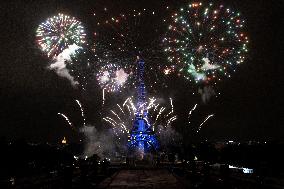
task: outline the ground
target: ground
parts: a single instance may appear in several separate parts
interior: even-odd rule
[[[182,188],[181,184],[175,176],[171,174],[168,170],[164,169],[157,169],[153,170],[121,170],[114,175],[110,178],[108,178],[104,181],[101,183],[99,188],[117,189],[142,188],[164,189],[166,188]]]

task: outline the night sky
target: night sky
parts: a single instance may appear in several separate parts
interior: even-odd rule
[[[10,139],[24,138],[33,141],[48,141],[55,142],[65,136],[75,141],[79,134],[71,130],[61,118],[57,116],[57,112],[65,112],[76,126],[82,124],[82,118],[73,99],[80,99],[84,106],[88,122],[100,128],[101,113],[109,110],[101,110],[101,90],[96,85],[90,90],[84,92],[73,88],[68,80],[58,77],[53,71],[47,70],[48,60],[35,45],[35,32],[38,25],[47,18],[60,12],[74,16],[85,24],[87,35],[91,36],[95,25],[93,21],[93,12],[107,7],[116,10],[117,12],[137,8],[150,8],[162,12],[167,5],[179,8],[187,4],[186,1],[154,1],[146,0],[142,2],[137,0],[51,0],[47,1],[41,0],[13,0],[0,3],[0,19],[1,23],[0,36],[1,42],[0,65],[0,135]],[[219,97],[211,99],[209,103],[200,106],[196,113],[195,118],[201,121],[207,114],[214,113],[215,117],[203,128],[200,134],[204,139],[219,140],[250,140],[254,139],[269,140],[284,140],[283,87],[283,28],[284,20],[283,11],[284,5],[283,1],[251,0],[243,0],[233,1],[224,1],[225,5],[240,11],[245,19],[250,41],[249,46],[249,55],[244,64],[238,67],[236,72],[230,79],[219,82],[217,91],[221,93]],[[174,99],[176,111],[180,119],[175,126],[179,131],[186,123],[186,117],[189,109],[196,103],[201,104],[200,97],[192,95],[192,84],[185,82],[180,79],[174,79],[168,83],[169,89],[157,89],[159,96],[167,98],[170,94]],[[108,101],[118,102],[126,96],[122,93],[117,97],[108,95]],[[165,12],[165,17],[169,16]]]

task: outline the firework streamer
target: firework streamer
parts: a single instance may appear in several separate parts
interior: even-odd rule
[[[119,115],[117,114],[112,110],[111,109],[111,113],[114,114],[121,122],[121,119]]]
[[[162,107],[161,107],[159,111],[159,112],[156,117],[154,125],[157,121],[158,121],[159,117],[163,112],[166,108]]]
[[[176,120],[177,118],[177,116],[174,116],[170,118],[167,122],[166,127],[170,126],[172,122]]]
[[[114,127],[118,124],[112,119],[108,117],[102,119],[106,121],[109,123]]]
[[[132,100],[130,100],[130,104],[132,109],[134,113],[136,112],[136,108]]]
[[[61,113],[57,113],[57,115],[59,115],[65,119],[69,126],[73,129],[74,129],[73,125],[70,121],[69,119],[65,114]]]
[[[174,112],[173,101],[171,97],[170,99],[171,109],[171,113],[173,113]]]
[[[117,105],[123,114],[125,114],[123,110],[119,104],[117,104]]]
[[[171,110],[166,116],[166,117],[173,113],[174,111],[173,106],[173,102],[172,98],[168,98],[170,99],[171,109]]]
[[[212,115],[208,115],[205,119],[199,126],[197,132],[198,133],[201,129],[204,123],[210,118],[214,116],[214,114],[210,114]]]
[[[130,118],[131,117],[133,117],[134,113],[135,112],[132,112],[130,107],[131,106],[127,105],[126,106],[128,110]]]
[[[103,100],[102,104],[104,105],[105,101],[105,88],[103,88],[102,93],[103,97],[102,95]]]
[[[136,108],[134,105],[132,97],[128,97],[123,103],[122,105],[118,104],[116,105],[114,109],[110,110],[110,116],[103,118],[103,120],[110,124],[116,136],[118,136],[122,141],[122,138],[127,138],[127,136],[130,132],[132,128],[134,119],[135,117]],[[152,126],[153,130],[155,130],[155,127],[159,125],[163,125],[163,127],[169,127],[173,121],[175,121],[177,118],[173,111],[173,103],[171,102],[169,106],[171,107],[170,111],[165,107],[157,108],[158,104],[156,98],[149,98],[147,102],[141,106],[139,110],[143,111],[145,110],[149,111],[149,120],[145,119],[145,121],[149,121],[149,123],[148,124]]]
[[[83,119],[83,126],[87,125],[86,124],[86,121],[83,107],[82,106],[82,105],[79,100],[75,100],[78,105],[79,105],[81,113],[81,115]]]
[[[147,108],[147,110],[149,110],[153,107],[155,107],[155,103],[156,99],[155,98],[151,98],[153,99],[150,99],[150,102]]]
[[[124,100],[123,107],[124,107],[130,98],[129,96],[125,101]]]
[[[188,118],[189,122],[188,122],[190,125],[190,119],[192,112],[196,109],[197,105],[196,103],[193,108],[189,111]]]
[[[158,108],[160,104],[156,104],[158,105],[154,105],[154,110],[155,112]]]

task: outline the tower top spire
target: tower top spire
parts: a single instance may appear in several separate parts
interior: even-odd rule
[[[144,80],[144,66],[145,62],[141,59],[137,59],[138,69],[137,71],[138,73],[137,77],[138,81],[138,88],[137,93],[138,91],[137,106],[137,113],[140,113],[145,112],[146,94],[146,92]]]

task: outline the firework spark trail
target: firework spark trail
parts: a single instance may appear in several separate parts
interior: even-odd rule
[[[117,105],[123,114],[125,114],[123,110],[119,104],[117,104]]]
[[[129,133],[129,129],[127,129],[126,125],[123,123],[125,122],[121,123],[121,127],[128,133]],[[122,132],[124,133],[123,130]]]
[[[201,129],[203,124],[210,118],[214,116],[214,114],[210,114],[212,115],[208,115],[205,120],[201,123],[197,131],[197,134]]]
[[[134,105],[133,101],[133,97],[129,97],[124,101],[122,105],[118,104],[116,104],[115,108],[111,110],[110,111],[111,116],[103,118],[103,120],[107,122],[112,128],[116,136],[120,138],[122,137],[126,137],[130,132],[132,128],[135,115],[137,111],[135,106]],[[163,106],[159,106],[159,104],[157,103],[155,98],[149,98],[146,103],[141,106],[141,110],[145,110],[150,111],[149,118],[143,118],[147,123],[147,124],[151,126],[154,131],[156,129],[154,128],[158,125],[165,127],[165,128],[171,125],[171,123],[177,119],[177,118],[174,114],[173,116],[173,104],[171,103],[172,108],[168,110],[167,108]],[[171,115],[167,112],[172,112]],[[150,123],[153,121],[155,123]]]
[[[172,98],[168,98],[170,99],[171,109],[171,111],[165,116],[167,117],[173,113],[174,111],[173,101]]]
[[[129,116],[131,117],[132,116],[132,112],[129,106],[127,105],[126,105],[129,112]]]
[[[155,106],[154,110],[155,112],[160,104],[158,104],[156,105]]]
[[[124,129],[120,131],[122,131],[125,130],[127,133],[128,129],[126,127],[124,122],[123,121],[117,125],[120,126],[121,129]]]
[[[146,109],[144,107],[146,104],[146,102],[142,104],[138,107],[138,109],[142,108],[142,111]]]
[[[190,117],[193,111],[196,109],[197,105],[196,103],[193,108],[189,111],[188,118],[189,122],[188,122],[190,125]]]
[[[69,119],[65,114],[61,113],[57,113],[57,115],[59,115],[63,117],[67,122],[70,126],[70,127],[74,129],[73,125],[70,121]]]
[[[118,123],[113,119],[109,117],[105,117],[108,119],[114,123],[114,124],[118,125]]]
[[[83,107],[82,106],[82,105],[79,100],[75,100],[78,105],[79,105],[81,112],[81,114],[83,118],[83,126],[87,125],[86,124],[85,122],[86,122],[84,111]]]
[[[103,97],[102,95],[103,101],[103,106],[105,102],[105,89],[104,87],[102,93]]]
[[[161,107],[158,114],[157,115],[155,121],[153,125],[155,125],[159,117],[166,108],[162,107]]]
[[[120,121],[122,121],[119,115],[117,114],[112,110],[111,109],[111,113],[115,115]]]
[[[171,97],[170,99],[171,107],[171,113],[175,112],[174,111],[173,101]]]
[[[111,112],[123,123],[118,123],[113,119],[109,117],[107,117],[102,119],[108,122],[115,128],[119,127],[121,128],[127,132],[128,130],[125,125],[125,124],[121,119],[118,114],[116,114],[112,109]]]
[[[123,105],[124,107],[125,105],[128,101],[130,98],[129,96],[124,102]]]
[[[177,119],[177,116],[176,115],[172,117],[167,121],[167,123],[166,127],[168,127],[171,123]]]
[[[136,108],[133,102],[131,101],[133,100],[130,100],[130,104],[134,112],[136,112]]]
[[[108,122],[114,127],[117,125],[117,122],[111,118],[107,117],[102,119]]]
[[[115,124],[106,118],[103,118],[103,120],[104,120],[114,126],[112,127],[115,127]]]
[[[150,101],[149,105],[147,106],[147,110],[149,110],[154,106],[155,106],[154,102],[157,100],[155,98],[151,98]]]

